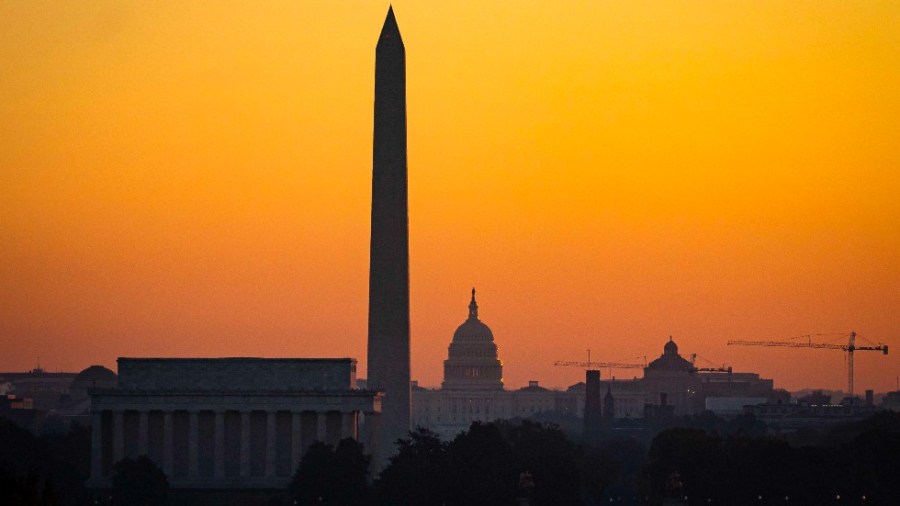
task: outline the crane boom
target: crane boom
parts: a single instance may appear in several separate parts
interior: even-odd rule
[[[558,361],[554,362],[554,366],[568,366],[581,367],[587,369],[629,369],[642,368],[646,367],[646,364],[633,364],[625,363],[603,362],[595,362],[587,361],[589,362],[573,361]]]
[[[580,367],[586,369],[599,369],[603,368],[610,369],[629,369],[642,368],[646,367],[646,357],[644,357],[644,363],[640,364],[632,363],[606,362],[596,362],[591,360],[591,349],[586,350],[588,359],[586,362],[580,361],[558,361],[554,362],[554,366],[567,366]]]
[[[847,353],[848,383],[848,393],[851,398],[854,396],[854,355],[855,351],[882,351],[884,355],[887,355],[889,350],[888,345],[881,344],[870,346],[860,346],[856,345],[856,332],[851,332],[848,337],[848,342],[845,344],[829,343],[818,343],[812,341],[812,336],[804,336],[807,341],[784,340],[786,341],[763,341],[741,340],[729,340],[726,345],[755,346],[784,347],[792,347],[841,350]]]
[[[855,351],[866,351],[871,350],[884,351],[884,354],[887,354],[887,345],[871,346],[851,346],[843,344],[815,343],[811,343],[784,341],[759,341],[737,340],[731,340],[726,343],[730,345],[757,346],[788,347],[796,347],[826,349],[836,349],[844,351],[850,351],[851,349]]]

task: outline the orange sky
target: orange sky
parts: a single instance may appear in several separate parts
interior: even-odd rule
[[[776,379],[776,386],[842,388],[847,381],[843,353],[832,351],[726,347],[727,339],[782,339],[808,333],[849,332],[896,347],[893,356],[858,352],[856,388],[895,389],[900,366],[900,3],[827,1],[592,2],[576,1],[394,2],[407,50],[413,358],[413,377],[430,386],[439,383],[450,336],[465,317],[470,287],[477,286],[482,319],[495,330],[508,387],[534,379],[560,387],[583,379],[580,369],[553,367],[553,360],[601,359],[619,361],[659,355],[670,333],[683,351]],[[379,2],[255,2],[1,1],[0,17],[0,369],[78,370],[94,362],[113,367],[117,356],[353,356],[365,362],[374,47],[388,4]]]

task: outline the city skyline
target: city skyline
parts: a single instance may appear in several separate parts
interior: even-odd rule
[[[900,265],[898,146],[900,40],[890,29],[900,18],[900,8],[887,2],[852,6],[837,4],[674,5],[649,1],[627,6],[463,4],[394,3],[409,49],[410,244],[412,379],[437,386],[452,331],[463,321],[470,288],[476,285],[482,317],[495,332],[509,387],[535,380],[562,387],[582,379],[583,371],[553,368],[554,360],[583,360],[589,347],[597,360],[653,359],[670,334],[684,351],[772,378],[782,388],[842,388],[846,381],[843,352],[726,348],[727,339],[784,339],[804,334],[856,331],[868,340],[899,345]],[[45,10],[34,4],[0,6],[6,71],[0,77],[0,106],[6,143],[0,150],[0,224],[3,229],[0,369],[81,369],[94,362],[112,367],[117,356],[346,356],[360,358],[360,376],[365,376],[367,274],[374,47],[386,5],[151,6],[81,2]],[[858,354],[856,389],[894,390],[898,370],[896,356]]]

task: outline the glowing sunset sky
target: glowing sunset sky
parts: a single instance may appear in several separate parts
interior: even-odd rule
[[[534,379],[556,387],[583,380],[582,370],[554,367],[552,361],[594,359],[624,361],[640,356],[655,358],[671,333],[683,351],[775,379],[777,388],[845,387],[844,355],[836,351],[726,347],[727,339],[784,339],[808,333],[849,332],[896,347],[892,355],[857,353],[856,389],[894,390],[900,358],[900,2],[792,1],[599,2],[547,1],[394,2],[407,50],[413,377],[430,386],[440,383],[449,338],[466,316],[470,288],[477,286],[482,318],[494,330],[509,387]],[[0,7],[0,369],[78,370],[96,362],[113,368],[117,356],[353,356],[365,377],[369,221],[375,45],[387,8],[386,2],[248,2],[9,1]]]

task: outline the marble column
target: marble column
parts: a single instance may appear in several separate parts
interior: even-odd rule
[[[316,412],[316,440],[322,442],[326,442],[326,432],[327,412]]]
[[[299,464],[303,452],[302,431],[302,414],[298,412],[292,413],[291,438],[291,475],[293,475]]]
[[[163,428],[163,471],[170,480],[172,479],[174,466],[174,434],[173,415],[170,411],[164,413]]]
[[[113,411],[113,463],[117,463],[124,458],[124,411]]]
[[[138,428],[138,455],[148,455],[149,449],[149,426],[148,411],[142,411],[139,413]]]
[[[380,444],[382,438],[381,427],[381,416],[379,413],[367,412],[363,416],[364,421],[363,428],[363,439],[365,447],[371,458],[371,464],[370,471],[373,476],[380,473],[386,462],[386,457],[382,459],[382,451]]]
[[[351,438],[358,441],[357,424],[357,412],[353,411],[354,412],[341,412],[341,429],[340,438]]]
[[[225,415],[224,411],[216,411],[214,425],[214,476],[217,478],[223,478],[225,474]]]
[[[241,426],[240,424],[240,477],[250,477],[250,463],[251,429],[251,413],[248,411],[244,411],[240,413]]]
[[[195,479],[199,474],[199,412],[195,411],[190,411],[189,416],[188,459],[188,476]]]
[[[97,411],[92,413],[91,439],[91,478],[95,481],[101,479],[103,474],[102,416],[102,412]]]
[[[266,433],[265,466],[265,477],[274,477],[276,474],[276,435],[276,416],[277,412],[273,411],[268,411],[266,414]]]

